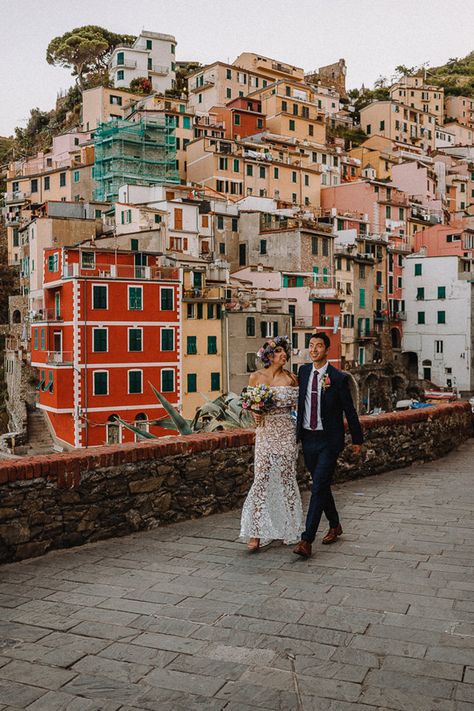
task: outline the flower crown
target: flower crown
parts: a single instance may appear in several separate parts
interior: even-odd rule
[[[279,336],[263,344],[256,354],[265,368],[269,367],[271,363],[270,356],[274,354],[275,350],[279,347],[283,347],[288,359],[290,356],[290,345],[288,337],[284,336]]]

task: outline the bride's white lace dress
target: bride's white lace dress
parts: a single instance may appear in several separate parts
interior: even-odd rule
[[[254,482],[245,501],[242,512],[240,538],[247,543],[249,538],[260,538],[260,544],[264,545],[272,540],[281,540],[285,543],[294,543],[300,540],[300,534],[304,530],[301,499],[296,477],[297,449],[295,426],[291,413],[296,407],[298,396],[298,388],[291,386],[273,386],[275,409],[266,415],[263,424],[256,428]]]

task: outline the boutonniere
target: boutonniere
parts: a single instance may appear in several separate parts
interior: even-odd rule
[[[325,373],[322,378],[321,383],[321,387],[324,391],[328,389],[331,385],[331,381],[329,375],[326,373]]]

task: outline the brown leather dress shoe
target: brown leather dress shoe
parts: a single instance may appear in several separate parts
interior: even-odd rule
[[[306,559],[310,558],[312,553],[312,548],[311,543],[302,539],[296,546],[293,551],[296,554]]]
[[[336,542],[338,537],[343,533],[340,523],[337,527],[333,528],[329,528],[328,532],[322,540],[322,544],[330,544]]]

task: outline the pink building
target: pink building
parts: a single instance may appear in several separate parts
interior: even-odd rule
[[[437,188],[436,174],[432,165],[422,160],[414,160],[398,164],[392,166],[392,179],[391,184],[396,188],[402,191],[415,201],[430,212],[442,218],[442,203]]]
[[[474,255],[474,230],[468,226],[468,221],[461,220],[447,225],[435,225],[424,230],[417,232],[414,236],[414,249],[416,253],[424,250],[425,256],[429,257],[454,256],[467,257],[472,259]]]

